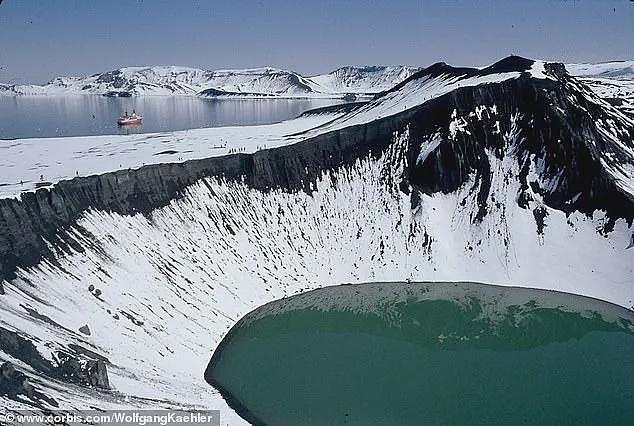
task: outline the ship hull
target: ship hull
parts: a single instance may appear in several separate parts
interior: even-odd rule
[[[121,126],[130,125],[135,125],[142,124],[142,118],[135,118],[133,119],[119,119],[117,122],[117,124]]]

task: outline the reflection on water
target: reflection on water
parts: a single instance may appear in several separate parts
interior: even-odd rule
[[[629,424],[634,416],[634,314],[626,309],[592,299],[563,293],[465,283],[379,283],[324,288],[267,304],[246,315],[230,331],[215,352],[204,376],[240,415],[253,423],[321,425],[354,424],[414,425],[423,424]]]
[[[268,99],[256,100],[237,99],[223,100],[203,99],[192,97],[161,97],[111,98],[100,96],[36,97],[18,96],[14,97],[0,96],[0,139],[115,134],[180,130],[191,128],[265,124],[277,122],[296,117],[306,110],[334,104],[342,102],[337,100],[272,100]],[[144,116],[143,125],[136,127],[117,127],[116,120],[126,111],[131,113],[133,109]]]

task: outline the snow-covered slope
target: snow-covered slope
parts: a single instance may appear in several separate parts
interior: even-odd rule
[[[39,188],[48,187],[59,181],[111,172],[115,170],[137,169],[147,165],[154,165],[168,162],[183,163],[189,160],[226,156],[238,152],[248,154],[267,148],[273,148],[304,140],[305,136],[291,136],[320,126],[342,115],[336,112],[316,115],[312,114],[272,125],[205,128],[162,133],[100,136],[19,139],[0,142],[0,148],[4,154],[0,159],[0,197],[16,197]]]
[[[20,199],[0,199],[0,245],[5,294],[0,296],[0,327],[33,344],[35,349],[20,359],[14,344],[0,347],[0,360],[10,360],[63,409],[122,406],[191,406],[222,409],[223,422],[240,423],[215,390],[206,385],[202,376],[211,354],[227,330],[247,312],[268,301],[319,286],[344,283],[417,280],[476,281],[559,290],[591,296],[634,309],[634,249],[630,248],[634,215],[634,122],[564,71],[563,66],[511,57],[483,69],[453,68],[441,63],[420,71],[368,103],[347,113],[303,117],[315,121],[267,126],[148,135],[141,140],[103,137],[40,143],[51,151],[66,141],[68,150],[47,160],[43,155],[13,166],[26,169],[46,161],[50,175],[64,170],[77,149],[82,157],[111,165],[111,173],[62,181],[48,189],[24,193]],[[88,388],[59,378],[54,367],[62,353],[84,360],[104,357],[111,389]],[[238,153],[203,159],[198,157],[220,139]],[[25,139],[1,148],[11,159],[32,150]],[[0,397],[6,406],[19,408],[36,402],[23,395],[17,398]],[[177,158],[191,151],[200,159],[183,162]],[[154,164],[143,167],[142,162],[155,157]],[[180,153],[157,155],[161,149]],[[88,324],[90,335],[78,330]]]
[[[373,94],[387,90],[406,79],[421,68],[401,66],[379,66],[351,67],[349,66],[340,68],[328,74],[318,75],[307,78],[316,85],[316,89],[326,92],[335,93],[345,93],[361,95]]]
[[[610,62],[590,64],[567,64],[566,67],[570,74],[575,76],[582,77],[607,78],[618,80],[634,80],[634,61],[616,61],[614,62]]]
[[[307,78],[297,73],[268,67],[255,69],[210,71],[194,68],[171,66],[155,66],[151,67],[128,67],[93,75],[85,78],[75,77],[58,77],[44,86],[30,85],[0,85],[0,94],[27,95],[59,95],[92,94],[115,96],[173,95],[231,96],[254,97],[278,97],[282,98],[313,97],[339,98],[351,93],[359,95],[370,95],[388,89],[411,75],[416,69],[409,67],[346,67],[325,75],[319,75]]]
[[[607,100],[627,114],[634,118],[634,61],[621,61],[593,64],[567,64],[566,67],[570,74],[578,77],[594,91],[599,96]]]

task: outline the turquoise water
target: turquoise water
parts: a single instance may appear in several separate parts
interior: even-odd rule
[[[590,299],[558,293],[477,285],[421,284],[367,284],[351,288],[331,287],[269,304],[247,315],[234,327],[216,351],[206,373],[206,379],[220,389],[232,407],[250,421],[276,425],[375,424],[577,424],[630,424],[634,418],[634,353],[633,315],[630,311]]]

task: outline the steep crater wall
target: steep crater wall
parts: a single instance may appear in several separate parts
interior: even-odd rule
[[[76,250],[83,250],[65,231],[88,209],[105,210],[122,214],[147,213],[166,205],[181,194],[184,188],[205,177],[221,176],[228,180],[243,180],[251,187],[265,191],[274,188],[310,191],[312,182],[325,171],[349,164],[366,155],[379,155],[390,142],[395,131],[402,130],[412,114],[405,115],[336,131],[291,145],[250,154],[240,154],[189,161],[182,163],[169,163],[145,166],[139,169],[120,170],[100,175],[81,177],[59,182],[50,189],[40,189],[33,193],[23,193],[20,199],[0,199],[0,281],[13,279],[17,267],[27,267],[37,264],[41,257],[53,254],[45,239],[56,249],[63,250],[69,246]]]
[[[604,113],[594,105],[575,106],[570,99],[571,88],[561,81],[533,79],[525,72],[521,77],[497,83],[461,88],[419,106],[379,120],[319,135],[295,144],[253,153],[154,165],[63,181],[51,188],[23,194],[20,200],[0,199],[0,281],[13,279],[17,267],[35,266],[44,255],[54,261],[53,251],[71,248],[82,252],[82,247],[66,232],[87,209],[105,210],[127,215],[137,213],[147,214],[180,196],[184,188],[205,177],[221,176],[228,180],[243,180],[251,187],[265,191],[273,188],[310,191],[315,180],[325,172],[351,164],[367,155],[378,156],[391,144],[394,133],[409,129],[408,168],[401,187],[406,193],[411,185],[424,193],[451,192],[461,186],[475,173],[481,216],[489,209],[487,198],[490,181],[490,164],[485,152],[491,150],[504,157],[505,135],[512,132],[510,120],[499,120],[497,131],[490,131],[490,120],[467,125],[468,131],[452,135],[451,122],[457,117],[471,113],[479,106],[495,106],[499,117],[519,116],[522,138],[514,153],[524,169],[532,154],[544,156],[545,173],[563,173],[564,177],[554,189],[542,190],[545,204],[564,211],[580,210],[589,214],[596,209],[606,210],[613,218],[622,217],[631,221],[634,214],[634,203],[631,196],[621,191],[600,165],[596,150],[588,145],[590,139],[598,148],[609,144],[596,129],[593,121]],[[434,136],[442,140],[420,164],[421,147],[427,146]],[[532,185],[525,174],[520,174],[523,188]],[[572,205],[567,202],[579,192],[583,192]],[[525,208],[523,197],[518,194],[518,205]],[[631,130],[626,144],[632,142]],[[412,200],[417,203],[415,191]]]

